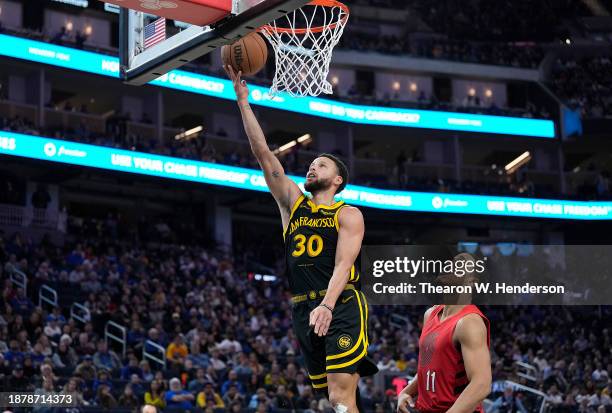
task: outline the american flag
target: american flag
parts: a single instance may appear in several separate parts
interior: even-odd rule
[[[153,46],[158,43],[166,39],[166,19],[162,17],[144,27],[144,48],[146,49]]]

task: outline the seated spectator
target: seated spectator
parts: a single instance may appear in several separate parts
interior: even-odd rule
[[[244,402],[244,396],[239,392],[237,387],[235,385],[231,385],[233,386],[230,386],[227,392],[223,397],[223,400],[226,406],[230,406],[235,404],[237,403],[241,405],[242,406]]]
[[[33,350],[32,346],[28,337],[27,331],[25,330],[20,330],[17,334],[17,341],[18,347],[22,353],[26,353],[34,351]]]
[[[193,394],[183,389],[180,380],[177,378],[172,378],[170,381],[170,389],[165,394],[165,398],[166,406],[169,408],[192,409],[194,406],[194,402],[195,398]]]
[[[130,328],[127,335],[127,340],[129,344],[133,346],[139,344],[145,339],[145,335],[144,330],[141,324],[138,320],[133,320]]]
[[[168,361],[173,364],[178,365],[182,364],[189,353],[182,334],[177,334],[168,347],[166,352],[166,356]]]
[[[37,372],[37,367],[34,363],[32,359],[32,355],[29,353],[25,355],[22,365],[24,376],[30,381],[33,379]]]
[[[223,353],[239,353],[242,351],[242,347],[239,341],[236,340],[234,334],[230,331],[223,340],[216,347]]]
[[[196,371],[196,377],[190,381],[189,380],[188,386],[188,390],[193,393],[197,394],[204,390],[205,385],[210,382],[206,377],[206,372],[204,368],[198,368]]]
[[[36,367],[40,366],[43,362],[45,360],[46,356],[43,352],[43,348],[42,344],[38,341],[33,347],[32,351],[26,355],[31,358],[32,362]]]
[[[30,337],[39,336],[44,330],[44,326],[42,320],[42,309],[38,306],[35,311],[32,312],[26,323],[26,329]],[[53,341],[58,342],[59,337]],[[39,274],[37,273],[37,278],[43,278],[38,276]],[[48,275],[46,279],[48,281]],[[41,263],[41,267],[43,266]]]
[[[382,359],[383,360],[379,361],[377,366],[380,371],[388,370],[389,371],[398,371],[395,361],[392,359],[390,355],[386,354],[385,354]]]
[[[18,363],[14,365],[12,374],[9,379],[9,381],[11,384],[11,390],[16,391],[24,391],[29,390],[30,379],[24,375],[24,369],[23,365]]]
[[[94,342],[90,340],[90,336],[87,333],[83,332],[78,335],[78,341],[74,347],[77,353],[81,356],[92,355],[92,364],[93,362],[93,356],[96,352],[96,346]],[[106,359],[105,355],[102,359]]]
[[[123,394],[120,397],[118,401],[118,407],[125,408],[136,409],[140,404],[139,400],[132,390],[132,386],[128,383],[124,388]]]
[[[229,410],[230,413],[240,413],[243,411],[243,407],[241,403],[240,403],[237,402],[230,405]]]
[[[563,403],[563,398],[557,387],[553,385],[554,386],[551,386],[547,393],[549,402],[553,405],[559,405]]]
[[[154,376],[149,363],[147,360],[142,360],[139,364],[140,367],[142,372],[142,377],[143,381],[147,382],[151,382],[153,380]]]
[[[75,368],[78,362],[78,357],[74,349],[69,345],[73,342],[68,335],[63,335],[60,340],[60,342],[56,350],[52,356],[52,360],[55,367],[63,369],[65,368],[71,370]]]
[[[266,407],[266,409],[270,402],[270,400],[267,394],[265,389],[263,388],[259,388],[252,396],[248,406],[249,409],[258,409],[259,406],[262,405]]]
[[[271,391],[275,391],[279,385],[286,385],[287,383],[286,379],[281,375],[280,371],[272,371],[266,375],[264,381],[267,390]]]
[[[146,404],[155,406],[160,409],[162,409],[166,406],[165,395],[161,382],[158,380],[153,380],[150,384],[149,390],[145,393],[144,397],[144,401]]]
[[[220,371],[225,370],[226,366],[226,363],[222,360],[219,349],[218,350],[215,346],[210,352],[211,355],[209,360],[212,368],[216,371]]]
[[[267,413],[271,412],[271,404],[268,402],[262,402],[258,404],[256,410],[255,408],[255,413]]]
[[[276,393],[272,401],[272,407],[279,409],[294,410],[294,405],[286,390],[285,386],[279,385],[277,389]]]
[[[240,352],[238,356],[239,362],[234,368],[234,370],[239,378],[250,377],[253,371],[250,365],[250,361],[244,352]]]
[[[143,398],[145,391],[145,387],[143,382],[141,378],[136,374],[132,374],[130,378],[129,383],[131,386],[134,394],[139,400]]]
[[[221,388],[221,392],[224,396],[229,390],[230,386],[235,386],[240,394],[244,393],[244,389],[242,383],[238,380],[238,376],[236,372],[237,371],[231,370],[228,375],[228,379],[224,382]]]
[[[121,374],[120,376],[122,380],[129,380],[133,374],[136,374],[137,376],[142,378],[142,371],[139,365],[138,359],[133,354],[128,357],[128,364],[121,368]]]
[[[218,408],[225,408],[225,404],[223,400],[219,394],[215,391],[211,382],[206,382],[204,388],[197,396],[197,406],[201,408],[211,407]]]
[[[503,395],[496,399],[492,405],[491,404],[490,411],[493,413],[500,413],[510,411],[516,411],[520,413],[528,413],[523,404],[520,398],[516,395],[511,387],[506,387]]]
[[[112,389],[113,391],[113,386],[111,378],[108,370],[104,369],[99,369],[98,371],[97,378],[93,381],[92,388],[92,390],[96,393],[100,385],[107,385],[111,391]]]
[[[184,363],[180,365],[173,370],[179,373],[178,375],[182,383],[189,383],[196,375],[196,371],[191,360],[185,359]]]
[[[295,403],[295,407],[298,409],[308,410],[311,407],[314,396],[313,390],[310,385],[302,390],[296,398]]]
[[[193,361],[194,366],[202,368],[207,368],[209,364],[209,358],[207,354],[201,353],[201,348],[199,340],[194,338],[191,343],[190,348],[190,352],[186,359]]]
[[[81,389],[79,385],[79,378],[74,378],[70,378],[64,386],[60,394],[70,394],[74,395],[76,405],[81,406],[86,406],[91,405],[85,398]]]
[[[147,334],[148,340],[149,340],[154,343],[163,347],[163,342],[161,338],[160,333],[158,329],[153,327],[148,330]],[[159,352],[159,350],[148,342],[145,342],[145,348],[147,352],[155,354]]]
[[[56,393],[55,385],[53,381],[42,381],[36,388],[34,393],[42,397],[47,394],[52,393]],[[51,413],[52,411],[49,407],[39,406],[33,409],[33,413]]]
[[[93,358],[94,364],[98,369],[105,369],[111,371],[118,370],[121,366],[121,362],[117,354],[113,351],[108,349],[108,346],[104,340],[100,340],[97,345],[98,351],[94,354]]]
[[[118,403],[114,396],[112,395],[110,386],[107,384],[101,384],[98,388],[96,394],[96,405],[104,409],[109,410],[115,409],[118,407]]]
[[[30,299],[26,296],[25,291],[21,288],[17,288],[15,296],[11,301],[11,305],[16,313],[23,316],[29,316],[34,307],[34,305]]]
[[[50,338],[55,341],[58,341],[61,335],[62,331],[57,319],[53,316],[52,316],[48,319],[48,323],[45,325],[44,330],[44,334],[48,336]]]
[[[93,363],[93,357],[90,355],[86,355],[81,363],[77,365],[75,370],[75,374],[81,377],[85,380],[93,380],[97,376],[97,372],[96,368]]]
[[[44,381],[48,381],[55,382],[59,380],[59,377],[55,374],[53,370],[53,366],[50,363],[46,362],[39,367],[40,376],[40,380]]]
[[[23,351],[20,350],[19,344],[17,340],[10,340],[9,345],[9,350],[4,353],[4,358],[9,364],[13,365],[22,363],[25,355]]]

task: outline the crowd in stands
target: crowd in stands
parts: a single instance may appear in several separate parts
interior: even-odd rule
[[[401,37],[366,34],[361,32],[348,30],[341,39],[339,47],[367,51],[375,50],[384,53],[399,54],[434,59],[440,59],[476,63],[483,63],[516,67],[537,68],[543,56],[543,50],[538,46],[531,44],[472,43],[441,38],[418,38],[411,40]],[[405,101],[391,94],[377,97],[375,93],[359,93],[355,87],[351,87],[346,93],[339,93],[336,89],[332,97],[349,102],[408,108],[418,108],[469,113],[478,113],[505,116],[538,117],[546,113],[528,108],[501,108],[495,105],[473,102],[469,104],[440,102],[435,96],[419,97],[418,101]],[[25,29],[11,34],[29,37],[62,45],[71,46],[108,54],[116,54],[115,48],[102,48],[85,43],[87,36],[78,32],[73,34],[62,28],[59,32],[49,35]],[[199,73],[225,77],[226,75],[221,68],[211,66],[209,59],[201,58],[187,64],[184,69]],[[274,71],[271,67],[260,72],[250,81],[266,86],[270,86]]]
[[[580,16],[588,16],[592,14],[584,2],[571,0],[523,0],[500,3],[481,0],[450,0],[433,4],[426,0],[417,0],[410,2],[411,7],[418,11],[425,22],[436,32],[445,34],[454,39],[484,41],[521,41],[550,42],[555,40],[564,39],[567,33],[562,24],[565,19],[574,19]]]
[[[544,106],[538,107],[530,101],[524,107],[515,108],[499,107],[494,101],[488,102],[476,96],[471,96],[467,94],[462,98],[458,98],[455,102],[446,102],[440,101],[434,93],[427,95],[425,92],[421,91],[415,100],[403,100],[397,92],[390,93],[390,92],[381,93],[376,91],[359,91],[356,85],[352,85],[345,93],[341,93],[333,86],[333,96],[340,100],[356,104],[413,109],[419,109],[466,113],[528,118],[551,119],[551,114]]]
[[[547,394],[552,412],[609,412],[612,408],[611,404],[612,386],[610,380],[612,369],[610,350],[612,344],[610,330],[605,320],[597,316],[598,309],[590,307],[527,307],[509,308],[505,307],[488,313],[492,324],[492,346],[495,350],[493,369],[494,381],[496,376],[516,360],[536,366],[537,376],[536,380],[540,390]],[[499,411],[521,411],[517,406],[513,406],[510,400],[509,410],[500,409]],[[610,307],[604,307],[603,311],[610,312]],[[559,329],[560,324],[568,328]]]
[[[544,50],[539,46],[530,43],[526,44],[488,43],[465,42],[453,40],[441,39],[422,39],[415,41],[415,45],[411,48],[416,51],[416,56],[437,59],[442,59],[456,61],[461,61],[471,63],[479,63],[492,64],[512,67],[531,68],[537,68],[544,57]]]
[[[348,29],[339,42],[339,48],[362,51],[440,60],[446,60],[470,63],[477,63],[526,68],[537,68],[544,56],[544,51],[541,47],[531,43],[520,43],[516,44],[501,42],[496,43],[488,42],[472,42],[441,37],[413,37],[409,35],[402,36],[384,35],[376,33],[367,33],[357,29]]]
[[[372,37],[351,34],[350,36],[343,36],[339,46],[362,50],[376,49],[382,52],[407,54],[418,57],[447,59],[474,63],[482,58],[484,63],[536,68],[541,60],[542,50],[536,47],[526,46],[509,46],[485,44],[471,44],[440,39],[432,40],[419,40],[410,45],[404,44],[402,39],[390,38],[385,41],[376,36]],[[478,113],[504,116],[539,117],[546,113],[529,107],[521,108],[502,108],[492,105],[472,102],[465,104],[458,102],[452,104],[440,101],[434,96],[424,96],[415,101],[405,101],[390,94],[376,97],[374,93],[367,94],[361,93],[353,86],[345,93],[340,93],[335,89],[332,96],[336,99],[358,104],[364,104],[449,111],[465,113]],[[221,68],[212,67],[208,59],[198,59],[186,65],[182,69],[199,73],[223,77],[227,76]],[[51,38],[28,30],[28,37],[41,40],[58,42],[70,46],[75,46],[74,38],[61,31]],[[272,85],[273,70],[265,69],[255,75],[250,81],[263,86]],[[81,46],[89,50],[114,55],[115,49],[91,47],[85,44]],[[24,35],[23,31],[15,34]]]
[[[146,402],[168,411],[182,411],[196,407],[206,412],[225,411],[275,412],[296,410],[314,413],[331,411],[328,401],[313,392],[303,368],[296,339],[291,329],[290,306],[284,279],[271,283],[248,279],[243,251],[163,242],[144,225],[89,219],[69,225],[69,240],[63,245],[54,245],[46,238],[37,243],[19,234],[0,234],[0,271],[3,281],[0,303],[0,389],[16,391],[50,391],[75,392],[80,405],[115,411],[133,411]],[[611,307],[529,307],[483,308],[491,323],[491,347],[494,390],[490,398],[499,412],[520,411],[519,405],[536,412],[539,401],[529,392],[508,389],[504,380],[511,380],[546,393],[555,413],[603,413],[612,408],[612,368],[610,324]],[[380,387],[371,377],[360,382],[361,397],[368,412],[395,412],[396,389],[393,376],[414,375],[418,353],[418,337],[424,308],[375,306],[371,308],[370,353],[382,372],[393,372]],[[109,320],[128,328],[126,353],[112,341],[104,341],[104,327]],[[59,307],[37,306],[37,291],[45,283],[59,292]],[[83,322],[70,316],[68,310],[73,301],[84,304],[92,314]],[[12,283],[6,275],[15,268],[29,276],[27,291]],[[517,361],[532,364],[537,370],[532,380],[518,375]],[[167,357],[166,367],[143,355],[145,351],[160,356],[152,342],[162,347]],[[389,320],[396,312],[407,322],[400,325]]]
[[[574,192],[569,194],[560,194],[553,186],[536,184],[525,171],[511,176],[496,171],[483,171],[482,180],[466,179],[460,182],[438,176],[433,170],[431,176],[416,176],[411,173],[411,166],[418,167],[420,159],[417,153],[408,157],[404,151],[400,151],[395,164],[375,173],[360,172],[352,176],[351,183],[382,188],[449,193],[487,194],[525,197],[572,198],[584,200],[609,199],[612,193],[609,171],[594,165],[589,166],[583,182],[577,185]],[[51,127],[40,131],[26,119],[19,117],[9,119],[0,117],[0,129],[37,135],[41,135],[85,143],[126,149],[188,159],[259,169],[247,146],[238,147],[225,151],[217,150],[213,141],[205,132],[192,139],[172,140],[161,142],[152,137],[146,138],[125,132],[125,125],[121,126],[121,122],[109,124],[106,134],[93,133],[84,122],[75,129]],[[287,172],[299,176],[303,175],[307,167],[302,158],[301,144],[282,154],[280,158]],[[17,176],[5,179],[2,185],[10,189],[0,195],[0,199],[12,199],[11,203],[23,203],[24,191]],[[219,129],[214,136],[218,139],[227,135],[223,129]],[[377,159],[376,155],[367,153],[365,159]],[[117,118],[128,119],[126,114]],[[342,159],[344,154],[336,152]]]
[[[552,71],[554,89],[564,102],[574,109],[579,109],[583,117],[593,118],[612,117],[612,60],[610,56],[599,56],[579,59],[558,59]]]
[[[433,37],[393,36],[376,33],[367,33],[356,27],[348,26],[337,47],[341,48],[368,52],[373,51],[386,54],[403,55],[431,59],[447,60],[463,62],[490,64],[517,67],[536,68],[544,56],[544,52],[542,48],[532,43],[510,43],[501,41],[493,44],[488,38],[478,42],[472,42],[459,39],[453,39],[440,35]],[[13,34],[51,42],[51,43],[95,51],[107,54],[116,54],[116,49],[110,46],[104,47],[87,43],[87,35],[80,32],[70,33],[63,26],[58,32],[51,34],[45,34],[29,30],[21,30]],[[198,69],[197,65],[187,65],[193,69]],[[11,30],[6,32],[12,34]]]

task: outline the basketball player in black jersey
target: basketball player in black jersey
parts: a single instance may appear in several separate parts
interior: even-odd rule
[[[304,187],[313,197],[307,197],[294,182],[285,175],[282,165],[269,148],[262,130],[248,102],[248,89],[245,81],[228,65],[226,70],[233,83],[246,132],[253,152],[264,173],[265,180],[280,209],[287,260],[287,270],[292,297],[293,328],[298,338],[308,374],[314,388],[328,393],[329,400],[337,413],[358,413],[358,382],[360,377],[374,374],[378,370],[367,354],[368,340],[367,330],[368,308],[365,297],[359,289],[359,272],[355,265],[364,235],[364,221],[361,212],[341,201],[335,202],[333,197],[347,185],[348,172],[344,163],[333,155],[323,154],[313,160],[309,167]]]

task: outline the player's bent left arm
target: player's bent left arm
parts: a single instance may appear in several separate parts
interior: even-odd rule
[[[487,330],[484,322],[480,316],[476,314],[469,314],[458,321],[454,334],[455,338],[460,344],[467,376],[469,383],[447,413],[472,413],[478,405],[490,393],[492,377],[491,375],[490,354],[487,342]]]
[[[310,324],[314,326],[315,333],[321,336],[326,334],[332,319],[332,311],[338,298],[344,289],[350,277],[350,271],[359,253],[364,236],[365,228],[363,216],[359,209],[347,205],[338,212],[338,223],[339,225],[334,270],[328,285],[328,289],[320,307],[315,308],[311,314]]]

